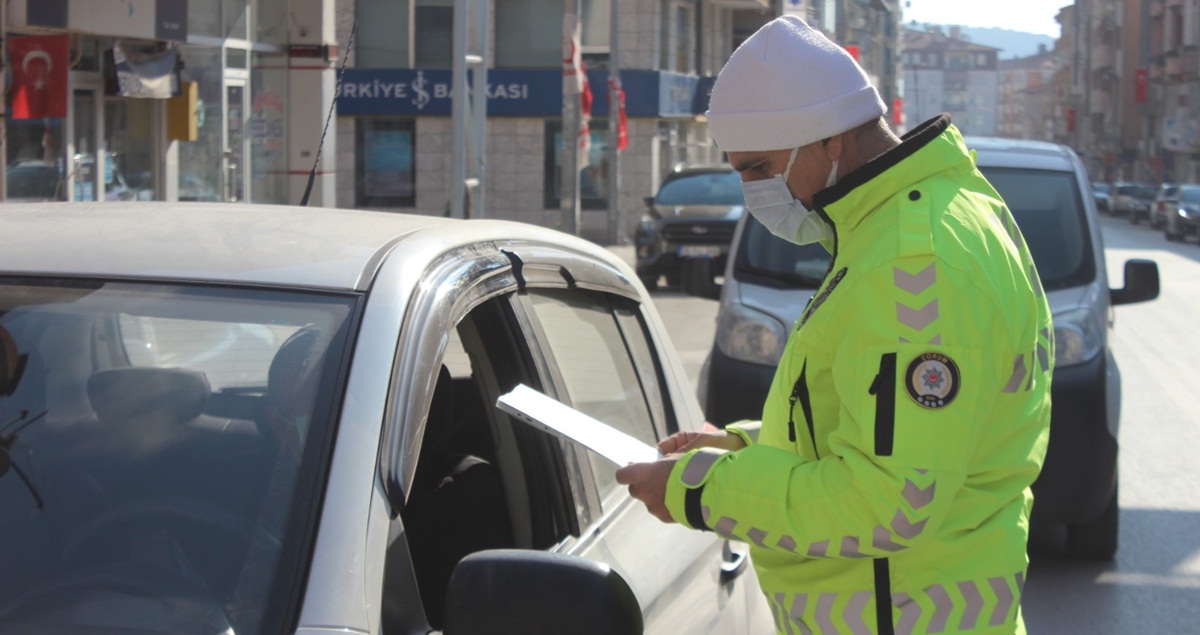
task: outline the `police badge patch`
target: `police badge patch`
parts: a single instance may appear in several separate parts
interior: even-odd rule
[[[931,352],[920,355],[909,364],[906,374],[907,379],[906,384],[908,392],[916,403],[926,408],[937,409],[945,406],[952,402],[958,391],[960,380],[960,374],[956,364],[948,356]]]

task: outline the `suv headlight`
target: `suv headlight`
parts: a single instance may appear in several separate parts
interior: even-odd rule
[[[720,351],[730,358],[745,362],[771,366],[777,365],[788,337],[788,330],[786,326],[774,318],[764,313],[738,305],[729,305],[729,310],[723,313],[717,327],[715,340]]]
[[[1104,318],[1091,309],[1077,309],[1053,316],[1055,339],[1055,365],[1061,367],[1079,364],[1093,359],[1103,347],[1106,335]]]

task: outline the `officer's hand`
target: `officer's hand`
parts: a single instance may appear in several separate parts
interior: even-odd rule
[[[644,503],[648,511],[664,523],[674,523],[665,505],[666,486],[670,474],[678,458],[678,455],[669,455],[652,462],[632,463],[617,470],[616,479],[618,483],[629,487],[630,495]]]
[[[733,451],[743,449],[745,444],[741,437],[723,430],[716,430],[698,432],[688,431],[678,432],[659,442],[656,448],[663,454],[684,453],[698,448],[709,447]]]

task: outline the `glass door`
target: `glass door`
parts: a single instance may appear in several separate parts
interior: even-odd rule
[[[73,90],[70,117],[70,136],[72,152],[69,180],[72,184],[71,201],[92,201],[103,200],[103,187],[99,176],[105,162],[99,160],[96,154],[98,134],[99,91],[89,88]]]
[[[232,202],[247,200],[248,184],[245,160],[249,155],[247,145],[248,139],[245,133],[245,116],[248,111],[246,80],[227,78],[224,97],[227,116],[225,120],[225,138],[226,142],[222,157],[222,193],[224,200]]]

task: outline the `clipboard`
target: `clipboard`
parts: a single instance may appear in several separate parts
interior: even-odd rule
[[[496,405],[498,409],[536,428],[580,444],[622,467],[630,463],[655,461],[661,456],[656,448],[543,394],[539,391],[522,384],[498,398]]]

